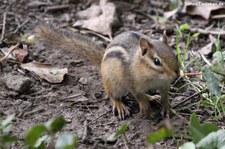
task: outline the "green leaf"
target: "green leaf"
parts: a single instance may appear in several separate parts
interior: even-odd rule
[[[152,144],[161,140],[172,135],[173,132],[172,129],[168,129],[164,127],[161,128],[157,131],[153,133],[149,134],[148,133],[147,140],[148,144]]]
[[[44,125],[38,124],[34,126],[29,130],[28,131],[25,136],[25,144],[26,144],[30,147],[32,148],[35,147],[35,143],[36,144],[38,140],[41,136],[46,130],[46,127]]]
[[[190,132],[192,136],[192,140],[195,142],[197,142],[202,138],[205,136],[199,131],[200,129],[200,122],[199,122],[195,113],[193,113],[190,118]]]
[[[209,134],[198,142],[196,146],[196,147],[200,148],[209,149],[225,149],[225,130],[221,129],[216,132],[213,132]]]
[[[216,51],[221,51],[220,36],[220,33],[217,38],[216,47]]]
[[[212,61],[213,65],[215,63],[223,63],[225,60],[225,51],[221,52],[222,51],[216,51],[213,55],[213,63]]]
[[[66,122],[63,117],[59,116],[61,117],[57,117],[54,119],[49,120],[46,124],[47,129],[51,132],[54,133],[56,133],[62,130],[63,127],[65,126]]]
[[[50,136],[49,135],[45,135],[41,137],[37,139],[37,140],[34,146],[36,148],[42,149],[43,147],[45,149],[45,142],[51,141],[50,140]]]
[[[0,135],[0,144],[8,144],[16,141],[19,139],[15,136],[5,135]]]
[[[190,26],[186,23],[184,24],[182,24],[179,29],[182,31],[188,29],[189,27]]]
[[[127,124],[123,124],[120,128],[115,134],[115,138],[116,137],[124,133],[128,130],[128,125]]]
[[[195,32],[192,36],[192,38],[198,38],[200,34],[198,31],[196,34]]]
[[[218,80],[213,73],[208,67],[205,67],[203,71],[204,75],[203,73],[205,80],[206,78],[207,84],[207,86],[211,94],[218,96],[222,95],[221,94],[221,90],[220,92]]]
[[[195,146],[196,145],[192,142],[187,142],[185,143],[181,146],[177,149],[196,149]]]
[[[10,124],[6,126],[2,129],[2,133],[4,134],[8,134],[10,132],[11,128],[11,124]]]
[[[214,131],[217,131],[218,129],[214,124],[206,123],[200,124],[199,120],[198,120],[196,115],[194,112],[191,116],[190,121],[190,131],[192,138],[192,139],[194,142],[198,142],[203,138],[210,133]]]
[[[5,120],[1,121],[1,127],[5,127],[9,125],[15,117],[15,114],[11,114],[13,115],[9,115]]]
[[[55,148],[58,149],[73,149],[78,143],[78,137],[76,136],[74,136],[70,134],[64,134],[60,136],[57,141],[55,145]]]
[[[210,70],[217,74],[221,75],[221,76],[225,77],[225,64],[223,63],[217,63],[213,64],[210,68]]]

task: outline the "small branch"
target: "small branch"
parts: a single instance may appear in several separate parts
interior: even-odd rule
[[[83,33],[87,34],[87,33],[95,35],[103,39],[104,40],[108,41],[109,42],[113,41],[111,40],[113,39],[110,39],[96,32],[89,30],[82,30],[79,32]],[[76,29],[72,28],[68,28],[73,31]],[[112,37],[111,36],[111,38],[112,38]]]
[[[211,66],[212,65],[201,52],[199,52],[201,57],[202,57],[202,58],[207,64],[207,65]]]
[[[0,59],[0,63],[1,63],[9,56],[12,51],[16,49],[19,45],[19,43],[18,43],[15,45],[10,47],[9,51],[4,57]]]
[[[67,9],[71,6],[69,5],[54,5],[56,6],[52,6],[46,7],[45,12],[50,12],[62,10]]]
[[[189,97],[188,97],[179,103],[177,103],[177,104],[173,106],[173,109],[184,103],[189,100],[198,95],[207,89],[203,89],[203,90],[194,94]]]
[[[39,113],[45,110],[45,108],[44,107],[40,107],[42,108],[35,109],[32,111],[31,111],[24,113],[23,117],[24,116],[25,117],[29,115],[31,115],[35,113]]]
[[[30,21],[29,17],[28,19],[25,20],[22,24],[18,25],[18,26],[14,31],[14,33],[17,33],[19,29],[21,29],[24,25]]]
[[[86,109],[98,109],[100,107],[97,105],[78,105],[73,107],[79,108]]]
[[[90,124],[92,124],[101,117],[102,117],[107,114],[107,113],[111,111],[112,110],[109,110],[104,113],[100,115],[96,118],[91,121]]]
[[[84,94],[84,92],[80,92],[82,93],[79,93],[69,96],[61,98],[60,100],[62,100],[74,98],[81,96],[85,95]]]
[[[4,38],[5,32],[6,20],[7,14],[8,13],[4,12],[3,17],[3,24],[1,38],[1,42]]]
[[[202,34],[207,34],[220,35],[225,35],[225,31],[218,31],[210,30],[206,30],[199,28],[187,28],[192,32],[198,32]]]
[[[88,123],[86,119],[84,122],[84,130],[83,134],[82,141],[85,141],[87,139],[88,129]]]
[[[82,141],[85,141],[87,137],[88,131],[87,133],[88,129],[88,124],[87,120],[85,120],[84,125],[84,129],[83,134]]]

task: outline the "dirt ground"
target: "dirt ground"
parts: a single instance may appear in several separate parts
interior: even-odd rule
[[[0,77],[0,119],[6,118],[10,114],[16,113],[16,118],[13,123],[12,133],[17,135],[22,139],[26,130],[36,123],[43,123],[50,119],[60,115],[64,116],[68,123],[64,129],[64,132],[68,132],[74,134],[78,134],[82,137],[82,133],[86,122],[88,127],[87,138],[79,142],[78,148],[116,148],[125,148],[123,137],[119,137],[116,141],[109,144],[104,144],[104,139],[111,134],[117,131],[123,122],[129,124],[129,129],[126,134],[133,148],[146,148],[146,138],[147,134],[156,130],[160,127],[160,123],[164,120],[159,114],[161,105],[155,105],[152,116],[148,119],[144,118],[140,115],[135,105],[132,111],[132,116],[122,121],[113,115],[111,104],[104,91],[98,69],[71,53],[59,51],[61,49],[49,49],[40,45],[28,45],[29,55],[24,62],[38,61],[53,64],[61,68],[68,68],[69,72],[65,77],[62,83],[52,84],[42,79],[40,79],[33,74],[23,70],[17,63],[8,61],[1,64]],[[76,19],[75,14],[77,11],[85,9],[90,6],[89,1],[66,0],[62,1],[58,0],[52,1],[52,4],[44,3],[39,5],[34,3],[41,1],[31,0],[2,0],[0,3],[0,29],[3,25],[3,13],[7,11],[5,34],[14,33],[20,35],[27,33],[33,33],[33,27],[41,21],[49,21],[61,27],[72,26]],[[167,29],[170,42],[175,37],[170,37],[175,27],[175,23],[169,23],[164,26],[157,26],[154,21],[143,15],[140,11],[154,14],[168,10],[168,2],[161,1],[153,3],[146,1],[137,1],[137,3],[115,1],[120,18],[121,26],[113,28],[113,37],[121,32],[129,30],[136,30],[145,33],[152,33],[152,37],[158,39],[163,30]],[[5,86],[3,78],[11,74],[28,77],[31,81],[31,88],[22,94],[9,89]],[[178,137],[175,142],[174,139],[167,139],[154,145],[156,149],[165,148],[175,148],[186,140]],[[170,119],[172,124],[180,135],[184,134],[184,129],[188,126],[182,120],[175,116]],[[175,93],[177,87],[172,85],[170,93],[172,106],[186,97],[177,98]],[[50,5],[69,5],[68,9],[46,12],[44,9]],[[180,17],[178,21],[207,26],[211,22],[204,22],[191,21],[187,15],[186,17]],[[195,46],[191,45],[195,50],[207,42],[204,36],[200,40],[196,42]],[[181,92],[188,97],[196,92],[189,88]],[[187,114],[182,117],[189,119],[189,115],[195,107],[182,112]],[[138,103],[129,96],[125,98],[132,99],[133,105]],[[15,148],[20,148],[22,144],[15,144]],[[204,109],[196,112],[204,114]],[[0,43],[1,48],[6,46],[4,43]],[[130,18],[135,15],[135,21]],[[65,19],[65,15],[69,16],[69,19]],[[83,102],[77,102],[77,100],[83,100]],[[87,82],[82,82],[81,78]],[[107,45],[107,41],[103,41]],[[152,103],[153,107],[155,103]]]

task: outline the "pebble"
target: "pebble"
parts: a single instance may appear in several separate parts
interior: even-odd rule
[[[88,79],[86,78],[81,77],[78,82],[82,84],[83,85],[87,85],[88,83]]]
[[[3,76],[3,81],[7,88],[17,92],[22,93],[29,91],[29,90],[31,87],[32,82],[30,78],[24,76],[11,74],[7,74]]]

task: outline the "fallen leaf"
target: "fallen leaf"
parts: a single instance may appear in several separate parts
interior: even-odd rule
[[[168,19],[173,16],[177,13],[179,9],[177,8],[171,11],[165,12],[164,12],[163,16],[164,14],[164,18]]]
[[[216,10],[225,9],[225,7],[222,5],[206,5],[208,6],[202,5],[185,5],[184,10],[185,13],[192,15],[197,15],[202,17],[207,20],[209,19],[212,14],[212,12]],[[217,15],[219,14],[215,14],[213,15]]]
[[[8,56],[6,59],[18,60],[19,62],[23,62],[25,58],[28,54],[28,53],[27,49],[23,49],[16,47]],[[10,51],[11,48],[2,48],[1,51],[5,54],[3,55],[7,55]]]
[[[21,67],[36,74],[37,75],[41,78],[46,80],[51,83],[58,83],[62,82],[62,81],[64,77],[64,75],[68,73],[68,69],[66,68],[61,69],[54,66],[50,64],[41,63],[39,62],[34,61],[29,63],[23,64],[21,64]]]
[[[27,49],[24,49],[18,48],[13,51],[13,52],[15,55],[17,60],[22,63],[28,54],[28,53]]]
[[[213,42],[210,43],[205,46],[201,48],[199,52],[200,52],[204,55],[209,55],[212,51]]]
[[[91,6],[85,10],[80,11],[76,13],[76,16],[80,18],[81,19],[89,19],[94,17],[98,17],[102,12],[101,7],[97,5],[95,5],[95,4]]]
[[[111,35],[111,30],[112,25],[116,24],[117,20],[118,22],[116,11],[116,6],[113,4],[115,3],[107,2],[107,0],[100,0],[99,7],[100,8],[102,13],[101,13],[97,16],[92,16],[91,12],[90,14],[89,12],[89,16],[87,16],[85,15],[86,18],[90,18],[91,19],[83,20],[79,20],[76,22],[75,22],[73,26],[77,27],[81,27],[89,29],[94,31],[97,32],[101,33],[105,35]],[[81,12],[78,12],[78,16],[81,15]],[[91,10],[86,10],[89,11]]]

